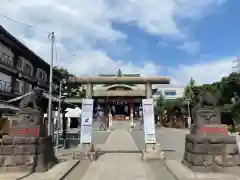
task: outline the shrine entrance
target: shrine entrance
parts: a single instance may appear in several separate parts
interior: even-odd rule
[[[123,116],[130,116],[130,104],[126,102],[122,101],[118,101],[116,102],[112,102],[110,105],[111,110],[111,114],[114,116],[122,115]]]
[[[107,117],[109,113],[112,114],[113,120],[130,120],[131,113],[134,119],[139,117],[139,110],[141,106],[141,102],[144,97],[121,97],[97,98],[93,97],[94,101],[94,107],[95,113],[98,106],[102,107],[104,110],[105,117],[106,115]]]
[[[100,107],[104,111],[104,115],[107,116],[113,120],[129,120],[133,120],[134,117],[139,116],[139,110],[143,99],[148,98],[152,98],[152,94],[157,91],[158,88],[152,89],[152,84],[169,84],[170,80],[168,77],[155,76],[153,77],[142,77],[138,74],[131,75],[127,74],[122,74],[120,69],[116,75],[105,75],[93,77],[71,77],[68,79],[68,83],[73,84],[85,84],[86,94],[86,99],[94,99],[94,111],[96,111],[96,107]]]

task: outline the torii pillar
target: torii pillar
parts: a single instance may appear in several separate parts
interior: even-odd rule
[[[145,141],[145,148],[142,152],[142,156],[143,160],[158,159],[164,159],[164,153],[161,148],[160,145],[161,144],[157,144],[155,139],[155,143],[146,143]],[[152,99],[152,86],[151,82],[147,82],[145,85],[145,89],[146,99]],[[155,137],[156,138],[156,133],[155,135],[154,139]],[[155,122],[154,118],[153,121],[154,122]],[[154,109],[153,112],[154,114]],[[154,115],[153,117],[155,117]],[[144,118],[143,116],[142,118]],[[154,132],[155,134],[155,131]]]

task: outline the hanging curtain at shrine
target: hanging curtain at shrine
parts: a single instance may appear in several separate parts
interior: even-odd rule
[[[113,113],[115,113],[116,109],[114,105],[113,104],[112,109]]]
[[[125,113],[128,113],[129,109],[128,105],[127,107],[126,105],[124,108]]]

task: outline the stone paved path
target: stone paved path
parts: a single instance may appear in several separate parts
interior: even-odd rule
[[[86,173],[81,180],[103,180],[101,179],[108,180],[156,180],[149,166],[145,162],[141,160],[141,154],[131,153],[109,153],[99,157],[99,159],[91,164]],[[128,131],[123,129],[119,129],[113,131],[109,137],[105,145],[105,150],[122,151],[131,150],[135,151],[138,150],[136,145]]]

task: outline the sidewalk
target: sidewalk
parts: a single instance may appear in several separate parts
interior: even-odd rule
[[[0,173],[0,180],[60,180],[70,171],[80,162],[77,160],[67,160],[69,161],[62,162],[56,165],[50,170],[46,172],[40,173],[33,173],[25,172],[27,173],[21,172],[17,173]]]
[[[79,161],[77,160],[72,160],[74,150],[75,152],[76,150],[76,148],[70,148],[72,149],[60,150],[56,153],[56,157],[61,161],[57,164],[51,169],[49,171],[36,173],[22,172],[11,172],[13,173],[5,172],[1,172],[0,175],[0,180],[45,180],[60,180],[64,178],[77,164],[78,166]]]
[[[141,160],[141,154],[129,153],[109,153],[99,157],[97,161],[92,163],[83,177],[82,180],[103,180],[101,179],[108,180],[147,180],[155,180],[155,177],[150,168],[145,162]],[[118,129],[120,130],[115,130],[111,132],[111,134],[108,138],[103,150],[120,151],[137,151],[138,149],[129,132],[123,129]]]

